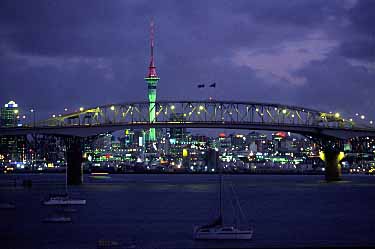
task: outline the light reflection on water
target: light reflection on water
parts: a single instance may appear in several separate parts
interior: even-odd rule
[[[323,176],[251,175],[224,175],[225,186],[233,182],[243,209],[255,228],[254,239],[250,241],[192,241],[192,226],[209,222],[218,212],[218,175],[111,175],[110,179],[91,179],[85,175],[85,185],[68,187],[72,197],[81,197],[87,200],[87,206],[73,207],[77,211],[69,213],[73,220],[72,224],[45,224],[41,221],[50,214],[59,211],[55,208],[42,206],[41,202],[49,193],[64,192],[64,175],[54,174],[32,175],[17,175],[18,183],[27,178],[33,179],[33,186],[29,189],[11,185],[14,175],[0,175],[0,202],[8,201],[16,204],[16,210],[0,210],[0,234],[1,248],[97,248],[98,241],[116,241],[122,249],[135,243],[138,248],[208,248],[287,247],[310,246],[318,247],[327,246],[358,246],[375,245],[374,229],[375,219],[375,203],[374,192],[375,178],[370,176],[344,176],[345,181],[337,183],[325,183]],[[225,193],[224,206],[225,221],[231,221],[233,214],[230,206],[231,196]]]

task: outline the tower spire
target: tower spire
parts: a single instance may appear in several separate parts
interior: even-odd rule
[[[152,77],[157,77],[156,68],[154,62],[154,23],[153,18],[150,23],[150,51],[151,49],[150,62],[149,69],[147,77],[151,78]]]
[[[154,62],[154,22],[155,21],[151,20],[150,27],[150,47],[151,51],[150,58],[150,63],[147,76],[146,75],[145,80],[147,83],[148,88],[149,108],[149,122],[151,123],[156,122],[156,109],[155,104],[157,92],[157,85],[160,78],[157,76],[156,69]],[[156,141],[156,135],[155,128],[150,128],[149,133],[148,139],[151,143],[152,142]]]

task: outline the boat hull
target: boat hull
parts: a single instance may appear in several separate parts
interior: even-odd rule
[[[236,229],[232,231],[223,231],[220,229],[209,229],[208,231],[202,232],[197,227],[194,231],[194,238],[197,240],[251,240],[253,235],[253,231],[251,230],[242,230]]]
[[[72,221],[73,220],[69,217],[58,217],[56,218],[47,218],[43,220],[43,222],[48,223],[68,223]]]
[[[252,233],[248,232],[250,233],[196,233],[195,235],[195,239],[200,240],[251,240],[252,238]]]
[[[86,200],[47,200],[49,201],[44,201],[43,204],[46,205],[84,205],[86,204]]]

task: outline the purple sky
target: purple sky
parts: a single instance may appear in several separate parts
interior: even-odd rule
[[[374,118],[375,99],[373,95],[375,91],[375,0],[316,0],[232,1],[153,1],[131,0],[127,1],[77,0],[23,1],[1,0],[0,7],[0,102],[5,103],[12,99],[22,107],[35,107],[40,115],[57,114],[65,108],[76,109],[81,106],[90,107],[105,104],[147,100],[147,85],[143,79],[146,74],[149,61],[149,22],[153,16],[155,23],[155,61],[159,77],[158,100],[203,100],[212,97],[216,99],[283,103],[342,113],[352,116],[358,111]],[[216,88],[197,88],[198,84],[207,84],[217,82]]]

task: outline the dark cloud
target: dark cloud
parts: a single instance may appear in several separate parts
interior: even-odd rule
[[[374,28],[375,18],[375,1],[369,0],[360,0],[353,8],[348,11],[348,19],[349,23],[345,34],[342,38],[341,53],[345,57],[367,61],[374,61],[375,57],[375,32]]]
[[[158,87],[158,99],[206,99],[212,97],[217,99],[274,102],[303,105],[325,109],[332,109],[336,106],[350,110],[363,107],[356,99],[365,99],[367,95],[366,89],[372,89],[373,71],[360,64],[372,60],[370,51],[374,44],[370,37],[374,11],[373,1],[306,1],[302,0],[288,1],[105,1],[98,0],[10,1],[2,0],[0,4],[0,101],[5,102],[12,98],[25,107],[35,107],[45,114],[57,113],[66,107],[73,109],[82,106],[93,106],[110,103],[146,100],[146,84],[143,79],[147,71],[149,52],[149,20],[154,17],[156,25],[155,57],[158,74],[161,78]],[[209,89],[197,89],[198,84],[206,84],[216,82],[218,87]],[[364,107],[370,112],[373,104],[370,100]],[[360,60],[355,64],[351,63],[348,59]]]

